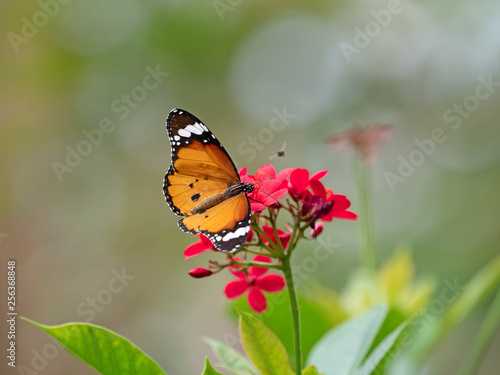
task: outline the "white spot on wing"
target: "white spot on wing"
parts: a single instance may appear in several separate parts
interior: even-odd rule
[[[231,232],[225,235],[222,239],[224,241],[228,241],[232,239],[240,237],[246,234],[248,229],[248,227],[243,227],[238,229],[234,232]]]
[[[183,137],[189,137],[191,136],[191,132],[185,129],[180,129],[178,132],[179,135]]]
[[[194,125],[189,125],[183,130],[190,131],[188,132],[193,133],[199,135],[203,133],[203,129],[201,127]]]
[[[175,141],[179,141],[180,140],[180,136],[176,135],[174,137]]]

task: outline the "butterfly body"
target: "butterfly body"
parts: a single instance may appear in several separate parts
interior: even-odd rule
[[[241,182],[238,182],[228,187],[223,193],[222,193],[211,196],[207,198],[190,210],[192,214],[201,213],[233,197],[247,192],[250,193],[252,192],[254,188],[252,184],[245,184]]]
[[[163,189],[166,200],[172,211],[183,218],[178,221],[178,225],[183,231],[194,234],[201,233],[208,237],[219,251],[234,252],[245,242],[249,232],[251,221],[250,205],[246,193],[253,192],[253,186],[242,182],[232,161],[222,145],[211,131],[198,119],[187,111],[175,109],[170,112],[167,121],[167,130],[172,151],[170,168],[165,176]]]

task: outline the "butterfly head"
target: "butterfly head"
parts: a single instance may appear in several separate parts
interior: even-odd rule
[[[243,186],[243,191],[247,193],[251,193],[253,192],[255,188],[253,184],[251,183],[244,183]]]

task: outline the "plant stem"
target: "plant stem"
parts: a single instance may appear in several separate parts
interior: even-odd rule
[[[282,267],[285,277],[289,296],[294,334],[295,363],[295,370],[296,374],[301,374],[302,368],[302,352],[301,345],[300,322],[300,318],[298,301],[294,285],[292,272],[290,264],[290,254],[281,259],[282,263]]]
[[[355,158],[355,172],[356,176],[359,202],[360,202],[359,211],[360,230],[362,246],[362,261],[364,268],[370,272],[374,272],[377,264],[376,257],[374,223],[371,186],[371,168],[364,162],[358,153]]]
[[[467,356],[464,364],[459,375],[471,375],[475,374],[479,367],[489,345],[494,336],[494,335],[500,324],[500,287],[482,324],[476,340],[471,350]]]

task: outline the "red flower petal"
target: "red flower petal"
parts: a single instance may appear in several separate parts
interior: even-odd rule
[[[258,262],[271,263],[271,258],[267,256],[261,255],[256,255],[255,257],[254,255],[253,261]]]
[[[335,213],[334,212],[333,217],[342,219],[353,220],[357,220],[358,216],[357,214],[349,210],[346,210],[340,213]]]
[[[307,169],[297,168],[292,171],[290,175],[290,182],[297,192],[301,195],[307,187],[309,183],[309,172]]]
[[[249,305],[254,311],[258,313],[262,313],[266,309],[267,305],[267,303],[266,299],[264,295],[258,288],[254,287],[250,287],[249,293],[247,298]]]
[[[185,258],[183,259],[186,260],[199,254],[206,251],[212,250],[216,250],[211,241],[205,236],[200,234],[196,236],[200,239],[195,243],[190,245],[185,249],[184,254]]]
[[[239,172],[240,179],[244,179],[242,178],[247,175],[247,168],[249,167],[243,167]]]
[[[285,168],[276,175],[276,179],[282,181],[286,180],[292,170],[292,168]],[[285,186],[286,188],[286,185]]]
[[[200,235],[196,235],[200,238],[201,242],[202,243],[203,243],[209,247],[214,250],[216,250],[215,246],[213,244],[209,238],[202,234],[198,234]]]
[[[255,286],[259,288],[264,291],[272,293],[281,291],[285,286],[285,280],[282,275],[272,274],[268,274],[270,275],[265,275],[259,278],[255,282]]]
[[[313,191],[314,195],[319,196],[321,197],[323,201],[325,201],[327,196],[327,192],[324,186],[320,181],[316,180],[311,180],[310,182],[310,186]]]
[[[276,251],[276,248],[277,244],[274,232],[272,227],[264,225],[262,228],[264,232],[271,240],[272,241],[271,248]],[[282,230],[278,228],[277,230],[280,241],[283,248],[285,249],[287,246],[291,237],[291,233],[287,232],[285,232]],[[269,243],[266,237],[262,236],[261,235],[262,240],[266,243],[269,244]]]
[[[262,275],[268,271],[268,268],[264,267],[260,267],[254,266],[249,268],[249,275],[252,280]],[[258,262],[270,263],[271,261],[272,260],[268,257],[258,255],[253,258],[253,261]]]
[[[334,201],[334,211],[343,211],[350,207],[351,203],[350,202],[346,197],[346,196],[338,194],[334,194],[330,197],[329,197],[328,201]]]
[[[259,167],[255,175],[254,176],[255,179],[259,181],[270,177],[275,179],[276,173],[275,169],[273,165],[269,163],[260,167]]]
[[[241,279],[247,280],[246,279],[246,273],[241,270],[245,267],[241,265],[231,265],[233,266],[228,266],[229,271],[235,276]],[[241,258],[237,257],[232,258],[236,261],[241,261]],[[229,264],[231,260],[232,259],[228,259]]]
[[[310,180],[318,180],[322,178],[330,172],[327,170],[322,170],[313,174],[310,178]]]
[[[229,282],[226,286],[224,290],[226,297],[230,299],[234,299],[239,297],[245,293],[249,286],[248,282],[245,280],[236,280]]]

